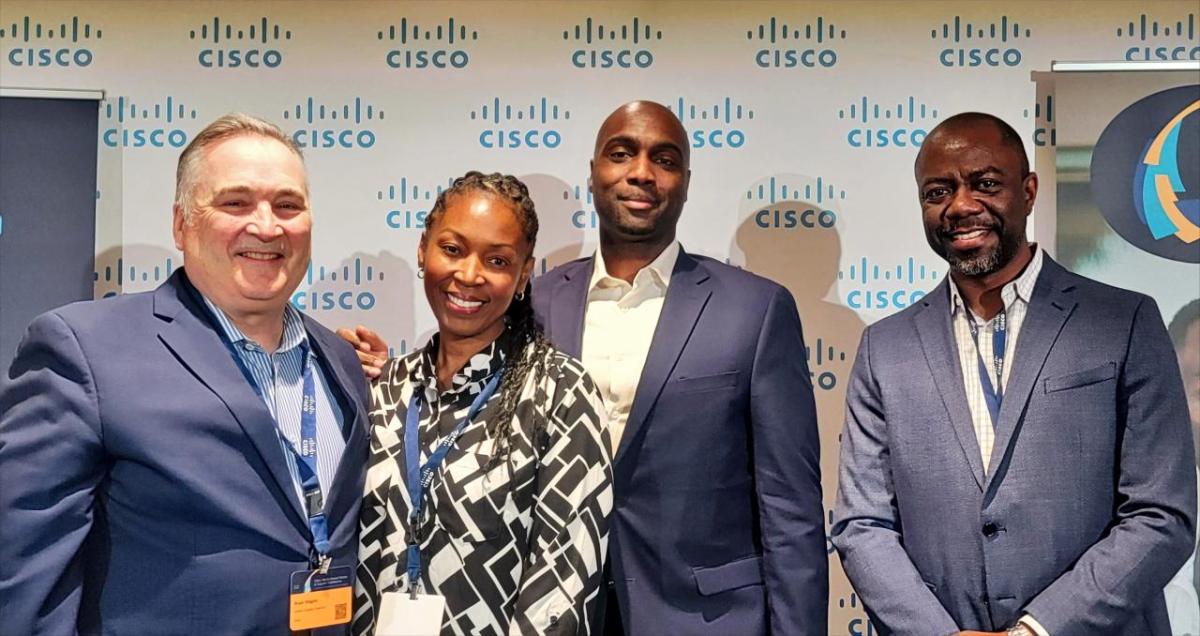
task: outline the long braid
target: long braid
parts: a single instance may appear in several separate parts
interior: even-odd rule
[[[545,360],[550,349],[550,344],[533,312],[531,294],[532,285],[528,283],[519,298],[514,297],[505,315],[510,333],[503,352],[506,360],[504,374],[499,391],[499,405],[496,415],[489,420],[488,433],[490,438],[496,440],[495,450],[487,463],[489,471],[502,460],[507,462],[511,451],[513,422],[523,389],[531,373],[538,379],[545,374]],[[485,174],[472,170],[454,181],[449,188],[441,192],[425,220],[426,227],[434,227],[449,198],[471,191],[485,192],[501,198],[511,204],[532,252],[535,245],[539,225],[535,207],[525,184],[515,177],[498,173]],[[538,444],[542,431],[536,430],[534,444]],[[535,426],[545,425],[539,422]]]

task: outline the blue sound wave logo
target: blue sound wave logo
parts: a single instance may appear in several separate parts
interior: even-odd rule
[[[1056,146],[1056,128],[1054,122],[1054,107],[1052,95],[1047,95],[1044,99],[1036,103],[1032,112],[1028,109],[1024,109],[1023,116],[1027,119],[1033,116],[1035,123],[1035,129],[1033,135],[1033,141],[1035,145],[1040,147],[1051,146]]]
[[[626,23],[607,27],[590,17],[561,32],[563,40],[569,42],[574,41],[577,47],[570,54],[571,64],[578,69],[647,69],[655,63],[653,53],[647,46],[663,40],[663,32],[642,21],[640,17],[634,16]]]
[[[254,22],[236,26],[216,16],[203,23],[197,28],[189,29],[189,39],[199,41],[207,45],[197,54],[197,62],[201,67],[209,69],[225,69],[246,68],[255,69],[280,67],[284,60],[284,54],[274,45],[292,39],[292,31],[272,22],[265,16]]]
[[[839,215],[832,208],[846,199],[846,191],[835,186],[822,177],[803,184],[785,182],[782,178],[770,177],[745,192],[746,200],[756,203],[757,210],[754,214],[755,225],[762,229],[802,230],[835,228]]]
[[[179,125],[198,119],[197,109],[188,106],[173,96],[168,96],[149,105],[141,104],[126,96],[118,96],[116,100],[106,99],[103,110],[105,119],[111,125],[100,130],[101,141],[106,147],[139,148],[166,148],[181,149],[189,142],[189,134]]]
[[[1134,39],[1140,43],[1126,48],[1124,56],[1126,60],[1135,61],[1176,60],[1200,60],[1200,48],[1197,30],[1197,13],[1190,13],[1173,21],[1152,19],[1147,14],[1143,13],[1126,23],[1116,26],[1116,35],[1118,39]],[[1150,44],[1152,40],[1158,40],[1158,45]]]
[[[746,31],[747,40],[760,42],[765,46],[754,53],[755,64],[761,68],[833,68],[837,63],[838,55],[833,46],[847,38],[846,30],[837,26],[823,16],[817,16],[814,20],[799,24],[791,24],[773,15],[768,21]]]
[[[303,281],[310,289],[306,290],[297,290],[290,299],[292,304],[299,309],[307,312],[337,310],[371,311],[378,301],[375,293],[362,287],[375,283],[382,283],[385,279],[384,272],[371,265],[365,264],[361,258],[354,258],[352,263],[336,266],[328,266],[310,262]]]
[[[424,230],[426,217],[441,193],[452,185],[453,178],[448,179],[444,185],[440,184],[434,187],[424,187],[411,181],[406,177],[401,177],[397,183],[390,184],[376,192],[377,201],[385,202],[384,220],[388,229]]]
[[[860,600],[855,593],[851,592],[848,596],[838,598],[838,607],[842,609],[858,610],[857,615],[850,619],[846,627],[846,633],[852,636],[873,636],[879,633],[877,629],[866,614],[865,609]]]
[[[565,201],[576,201],[579,206],[571,215],[571,223],[574,228],[582,230],[590,230],[598,228],[599,220],[594,205],[593,194],[588,186],[580,185],[574,185],[563,189],[561,197]]]
[[[740,125],[755,118],[755,110],[734,101],[730,96],[708,106],[699,106],[680,96],[675,102],[666,105],[690,130],[692,148],[738,149],[744,146],[748,137]]]
[[[848,284],[838,286],[844,291],[846,305],[853,309],[890,310],[905,308],[925,296],[927,292],[941,277],[941,270],[917,262],[912,256],[897,264],[881,265],[864,256],[838,272],[838,280]]]
[[[965,21],[957,14],[951,22],[942,23],[941,28],[931,28],[931,38],[935,40],[942,39],[954,44],[938,51],[938,60],[944,67],[1018,67],[1022,60],[1022,52],[1017,43],[1032,36],[1032,29],[1022,27],[1017,21],[1005,15],[995,22],[979,25]]]
[[[20,44],[11,49],[7,56],[8,64],[19,67],[88,67],[94,60],[94,52],[86,46],[88,40],[101,40],[103,31],[74,15],[69,22],[55,23],[42,23],[27,15],[18,22],[13,22],[6,26],[0,26],[0,40],[17,40]]]
[[[116,296],[123,292],[123,286],[127,284],[152,283],[157,284],[166,280],[177,268],[173,258],[168,257],[159,263],[148,265],[127,264],[123,258],[118,258],[115,264],[103,266],[103,271],[93,271],[93,281],[97,291],[107,290],[100,296],[106,298]]]
[[[487,149],[554,149],[562,144],[562,133],[556,126],[556,122],[570,120],[570,110],[543,97],[529,103],[511,104],[497,97],[470,111],[470,119],[484,124],[485,128],[479,133],[478,142],[481,147]]]
[[[826,391],[833,390],[838,384],[839,371],[844,370],[847,359],[847,351],[830,344],[823,337],[817,337],[814,343],[806,347],[806,358],[809,367],[811,379],[816,387]]]
[[[284,122],[295,122],[298,127],[290,136],[301,148],[334,149],[363,149],[373,147],[377,140],[376,132],[370,126],[371,122],[385,119],[384,111],[358,97],[349,102],[338,104],[327,104],[319,102],[314,97],[307,97],[302,101],[282,111]]]
[[[915,148],[920,146],[928,132],[924,127],[939,117],[939,110],[911,96],[897,102],[886,102],[872,101],[868,96],[864,96],[838,111],[838,119],[856,123],[855,127],[848,130],[846,138],[849,146],[855,148]]]
[[[423,27],[417,22],[402,16],[398,23],[390,24],[376,32],[377,40],[389,42],[393,47],[385,53],[385,63],[391,69],[462,69],[470,65],[470,53],[463,47],[469,42],[476,42],[479,38],[479,33],[452,17],[448,18],[445,22]]]

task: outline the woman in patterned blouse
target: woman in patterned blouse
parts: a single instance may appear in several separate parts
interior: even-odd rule
[[[371,455],[363,504],[353,632],[373,634],[384,592],[409,592],[408,546],[411,540],[419,544],[422,592],[446,597],[441,634],[585,634],[599,592],[612,502],[609,446],[600,394],[578,361],[552,348],[534,318],[529,293],[538,220],[526,186],[512,176],[470,172],[440,194],[428,216],[418,251],[419,274],[439,328],[425,348],[387,361],[371,389]],[[422,519],[413,522],[404,434],[415,405],[420,466],[443,444],[450,450],[424,490]],[[453,430],[466,421],[458,438]]]

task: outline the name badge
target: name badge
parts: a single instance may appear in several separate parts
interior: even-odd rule
[[[409,592],[387,592],[382,595],[377,616],[375,636],[439,636],[445,611],[445,598],[439,595],[417,594],[414,599]]]
[[[325,574],[318,570],[304,570],[295,572],[290,576],[289,619],[289,626],[292,631],[301,631],[348,623],[351,619],[353,572],[351,566],[330,567]]]

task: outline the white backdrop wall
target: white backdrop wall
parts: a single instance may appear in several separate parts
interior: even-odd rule
[[[182,262],[169,236],[175,162],[180,149],[204,124],[229,111],[244,111],[276,121],[306,147],[315,220],[312,272],[293,301],[328,326],[367,324],[381,331],[399,352],[421,345],[435,326],[413,274],[421,221],[441,185],[470,169],[516,173],[531,186],[542,222],[538,270],[590,253],[596,245],[595,214],[587,189],[588,163],[597,126],[619,104],[639,97],[661,101],[679,113],[693,136],[691,196],[679,229],[685,248],[744,266],[788,286],[801,308],[821,420],[826,503],[833,499],[845,382],[862,327],[911,303],[937,283],[946,270],[924,242],[912,171],[915,147],[938,120],[962,110],[989,110],[1015,125],[1032,152],[1055,143],[1053,101],[1038,98],[1029,75],[1056,60],[1200,59],[1200,26],[1193,2],[383,2],[38,2],[7,0],[0,4],[0,83],[6,86],[102,89],[96,297],[153,288]],[[831,633],[873,633],[831,550]]]

